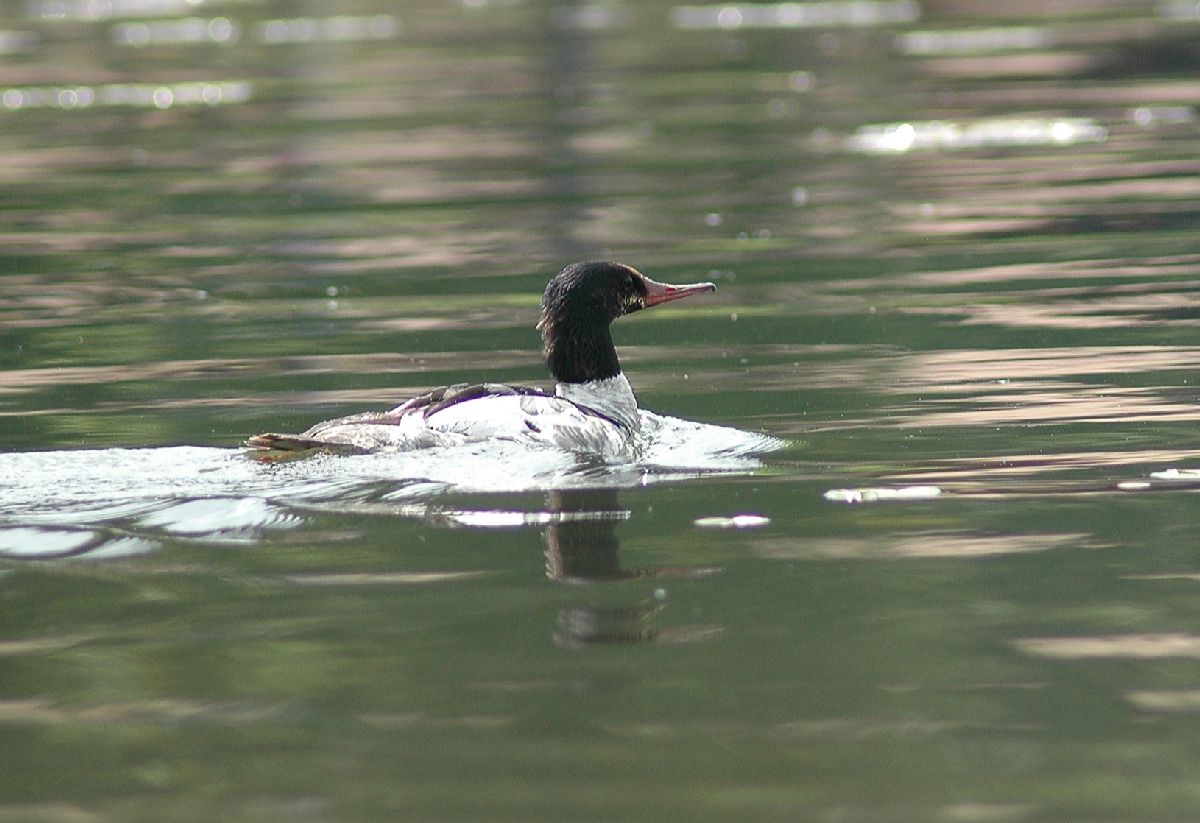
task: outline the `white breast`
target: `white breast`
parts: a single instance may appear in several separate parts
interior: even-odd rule
[[[495,439],[510,440],[608,456],[626,455],[630,450],[635,429],[617,425],[604,417],[588,413],[575,404],[556,397],[519,395],[484,397],[453,405],[425,418],[413,415],[427,429],[459,442],[474,442]],[[596,409],[607,415],[607,410]]]
[[[615,420],[635,433],[641,425],[636,398],[629,382],[622,372],[611,378],[583,383],[557,383],[555,389],[556,395],[596,411]]]

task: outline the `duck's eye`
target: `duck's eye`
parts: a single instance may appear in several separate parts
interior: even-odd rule
[[[623,277],[622,284],[623,288],[628,291],[632,291],[634,288],[634,279],[631,273],[625,273]]]

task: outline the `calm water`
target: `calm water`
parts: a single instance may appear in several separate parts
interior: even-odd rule
[[[1200,113],[1200,20],[1194,2],[1095,0],[1065,4],[895,0],[732,5],[358,2],[335,4],[31,0],[0,11],[0,769],[0,820],[767,820],[890,821],[1192,820],[1200,818],[1200,566],[1195,535],[1200,468]],[[624,365],[648,409],[785,439],[758,463],[711,465],[691,458],[616,469],[497,459],[452,472],[426,457],[325,459],[264,468],[240,456],[242,437],[396,403],[429,387],[463,380],[544,381],[533,324],[544,281],[567,261],[612,256],[665,281],[716,280],[719,293],[624,320],[614,328]]]

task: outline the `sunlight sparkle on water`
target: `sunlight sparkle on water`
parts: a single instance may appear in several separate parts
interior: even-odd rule
[[[827,2],[677,6],[671,10],[671,22],[676,28],[687,29],[795,28],[856,27],[879,26],[912,22],[920,18],[921,8],[914,0],[832,0]]]
[[[584,31],[603,30],[623,25],[628,22],[629,14],[624,8],[599,3],[591,3],[572,8],[564,7],[555,9],[554,22],[559,28]]]
[[[769,525],[771,521],[769,517],[755,514],[738,514],[728,517],[716,516],[696,518],[692,524],[700,528],[733,529],[761,528]]]
[[[898,488],[871,488],[833,489],[826,492],[823,497],[830,502],[857,503],[896,501],[907,501],[935,499],[941,495],[941,489],[935,486],[909,486]]]
[[[267,20],[259,24],[257,31],[259,40],[267,44],[277,44],[323,42],[357,42],[375,40],[389,40],[399,35],[400,19],[391,15],[357,16],[342,15],[322,18],[306,17]]]
[[[1159,125],[1174,125],[1194,123],[1198,119],[1197,110],[1191,105],[1146,105],[1133,108],[1127,114],[1127,119],[1142,128],[1148,129]]]
[[[211,82],[186,82],[167,85],[143,84],[109,84],[101,85],[12,87],[0,92],[0,105],[9,110],[52,108],[71,109],[85,109],[94,106],[122,106],[165,109],[180,106],[212,106],[244,103],[252,98],[253,85],[245,81],[215,81]]]
[[[1044,48],[1053,44],[1053,38],[1048,30],[1034,27],[1005,27],[955,30],[921,30],[902,33],[896,37],[896,47],[902,54],[917,55],[964,54]]]
[[[112,18],[151,17],[171,16],[189,12],[204,4],[205,0],[36,0],[27,4],[27,12],[30,16],[48,20],[100,20]]]
[[[223,17],[208,19],[190,17],[183,19],[115,24],[112,28],[111,39],[115,45],[139,48],[154,45],[216,44],[221,45],[234,45],[241,37],[241,26],[235,22]]]
[[[1066,146],[1107,141],[1108,130],[1091,118],[1031,118],[984,118],[968,121],[915,121],[861,126],[846,142],[848,150],[869,154],[900,154],[917,150],[961,150],[987,148],[1041,146]]]
[[[512,528],[525,526],[600,520],[628,520],[633,515],[629,510],[584,512],[525,511],[509,510],[481,509],[477,510],[439,511],[439,516],[449,521],[465,526],[479,528]]]

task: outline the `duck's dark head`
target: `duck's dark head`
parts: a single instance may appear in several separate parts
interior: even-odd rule
[[[654,281],[629,266],[605,261],[577,263],[567,266],[549,282],[544,292],[538,328],[541,334],[550,371],[558,382],[579,383],[617,376],[620,368],[609,330],[610,323],[620,316],[663,303],[717,289],[711,282],[675,286]]]

